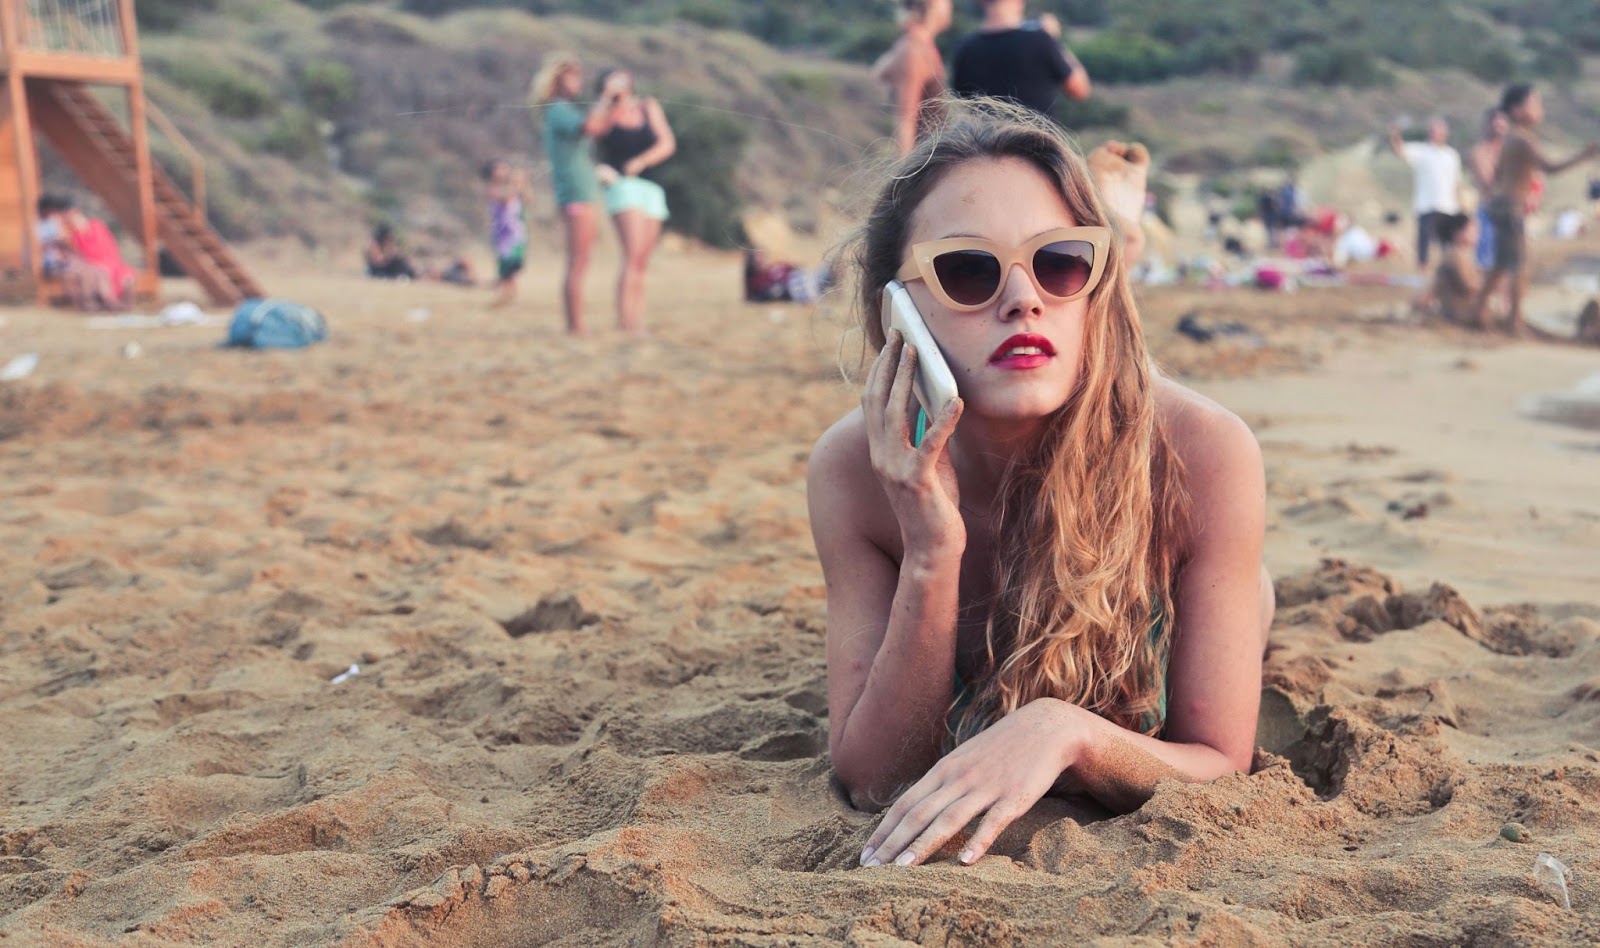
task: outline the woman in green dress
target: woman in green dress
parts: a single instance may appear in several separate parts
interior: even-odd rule
[[[556,204],[564,226],[567,263],[564,282],[563,300],[567,331],[574,335],[585,335],[582,312],[584,278],[599,229],[598,186],[589,146],[595,123],[591,113],[576,102],[583,85],[582,65],[570,52],[551,55],[530,86],[530,98],[542,118],[543,145],[550,164]]]

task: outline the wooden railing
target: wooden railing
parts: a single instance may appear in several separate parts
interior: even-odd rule
[[[128,53],[122,21],[124,5],[120,0],[26,0],[26,6],[22,12],[18,41],[19,48],[33,51],[109,57],[121,57]]]
[[[146,115],[149,120],[182,154],[190,170],[191,200],[198,218],[202,221],[207,220],[206,201],[206,181],[203,157],[163,111],[146,97]]]

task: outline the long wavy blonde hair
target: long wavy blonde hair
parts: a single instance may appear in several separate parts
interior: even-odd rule
[[[1089,297],[1081,371],[1068,401],[1046,419],[1036,440],[1014,460],[1003,481],[996,514],[999,539],[982,672],[952,707],[951,737],[957,744],[1034,699],[1049,696],[1079,705],[1131,730],[1154,734],[1162,727],[1166,662],[1176,618],[1173,587],[1181,564],[1182,472],[1157,419],[1152,369],[1120,246],[1114,239],[1101,282]],[[1111,225],[1083,158],[1061,129],[1029,112],[996,101],[945,102],[945,123],[896,164],[856,240],[859,324],[873,353],[885,344],[879,310],[881,289],[906,259],[910,222],[918,206],[951,169],[972,161],[1018,158],[1036,167],[1056,185],[1077,225]]]

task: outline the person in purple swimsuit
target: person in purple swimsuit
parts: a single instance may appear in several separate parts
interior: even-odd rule
[[[491,223],[491,241],[497,260],[496,296],[490,306],[498,308],[508,305],[515,299],[517,289],[516,280],[525,263],[527,233],[525,209],[529,190],[525,173],[502,160],[496,159],[484,166],[483,173]]]

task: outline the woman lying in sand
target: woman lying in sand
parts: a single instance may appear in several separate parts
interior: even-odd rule
[[[1126,275],[1127,251],[1112,240],[1107,209],[1138,202],[1146,156],[1121,148],[1082,159],[1055,126],[993,103],[951,106],[950,122],[898,164],[859,237],[860,326],[877,353],[861,404],[819,439],[808,474],[811,522],[827,584],[832,764],[857,807],[892,805],[861,856],[864,865],[919,863],[981,817],[959,856],[964,864],[980,858],[1005,826],[1050,791],[1086,793],[1120,811],[1141,806],[1161,778],[1202,781],[1249,768],[1253,755],[1263,650],[1274,603],[1262,563],[1265,495],[1261,452],[1238,417],[1153,371]],[[957,378],[961,397],[936,418],[918,417],[911,394],[916,351],[883,333],[879,311],[880,290],[900,275]],[[1097,190],[1089,167],[1120,175]]]

